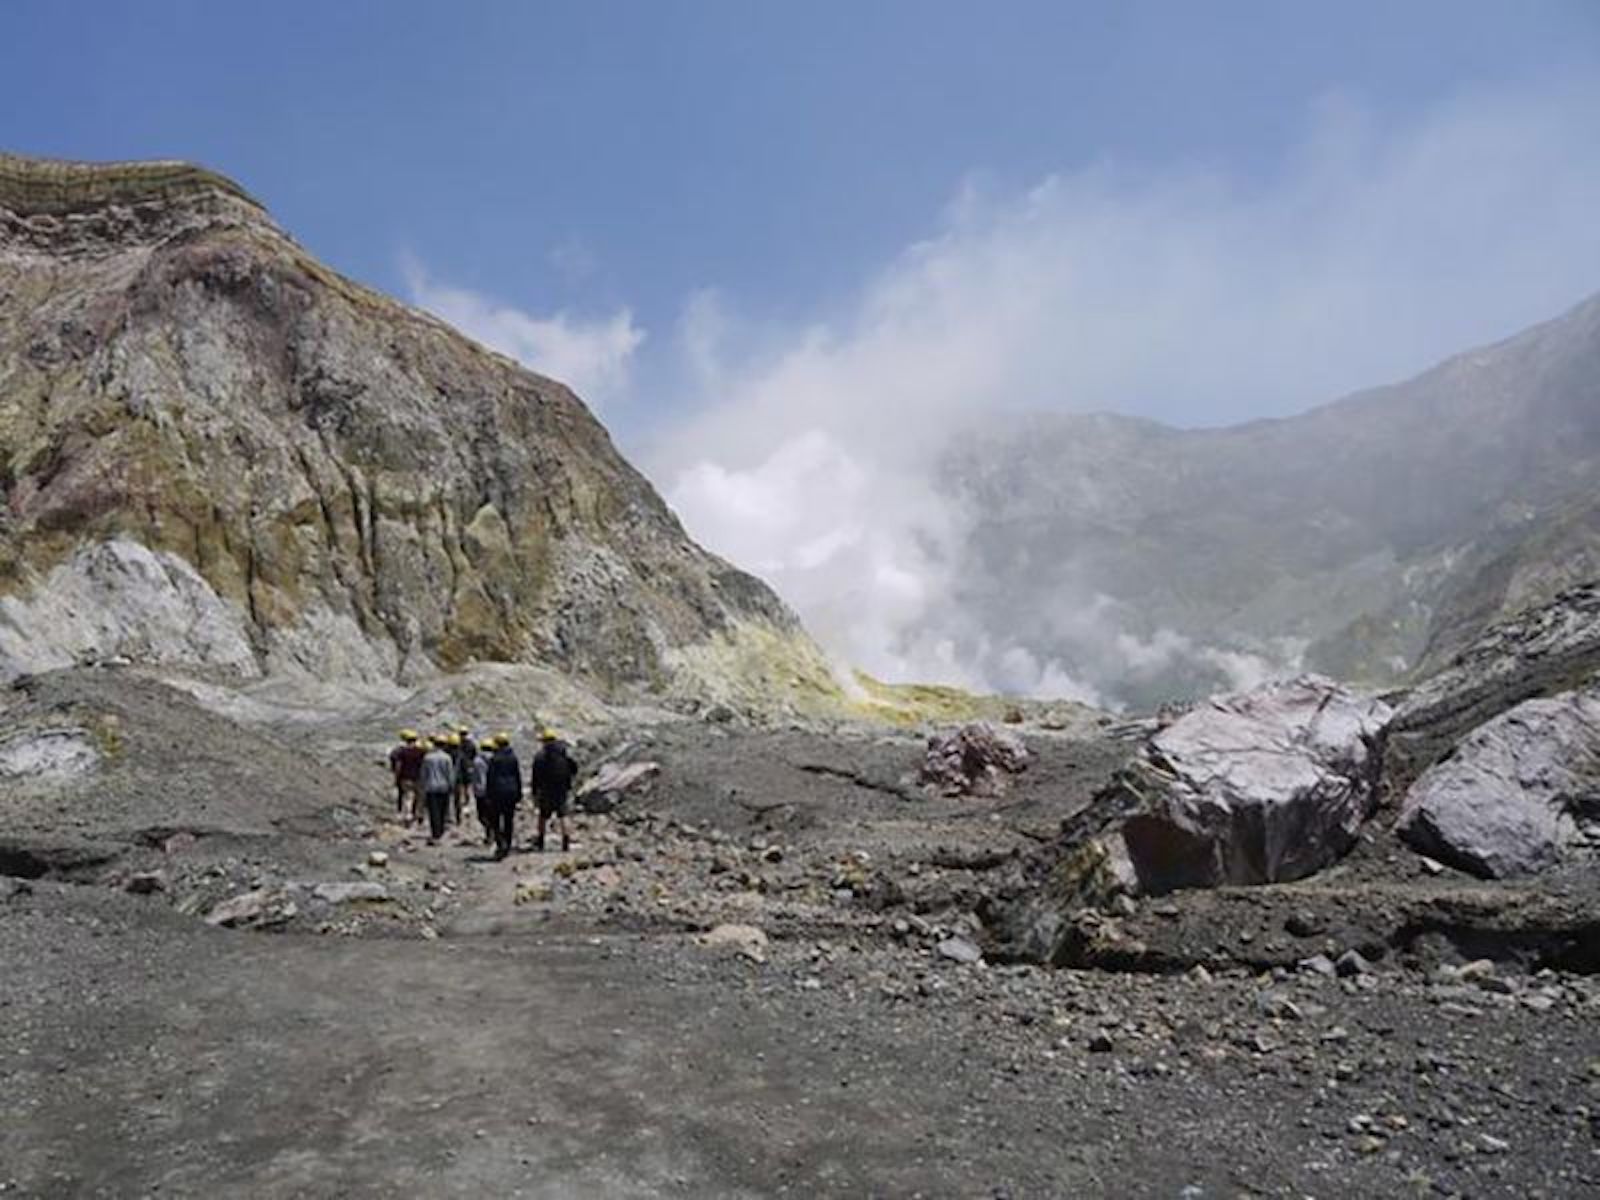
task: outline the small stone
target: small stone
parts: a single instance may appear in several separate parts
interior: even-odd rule
[[[1371,1134],[1367,1134],[1357,1138],[1353,1143],[1353,1148],[1358,1152],[1364,1154],[1373,1154],[1382,1150],[1386,1144],[1382,1138]]]
[[[1268,992],[1258,995],[1257,1000],[1258,1007],[1264,1015],[1272,1019],[1298,1021],[1302,1020],[1304,1015],[1300,1007],[1287,997],[1278,993]]]
[[[1087,1043],[1087,1048],[1090,1052],[1099,1053],[1111,1052],[1114,1048],[1114,1042],[1109,1032],[1101,1030],[1090,1037]]]
[[[1479,959],[1467,963],[1456,969],[1455,977],[1460,980],[1475,980],[1493,975],[1495,971],[1495,965],[1490,959]]]
[[[1430,876],[1436,876],[1441,874],[1445,869],[1444,865],[1438,861],[1425,855],[1420,857],[1420,863],[1423,870]]]
[[[1556,1001],[1547,995],[1535,993],[1521,996],[1520,1001],[1522,1006],[1532,1011],[1543,1013],[1553,1010],[1556,1005]]]
[[[1302,911],[1290,915],[1284,922],[1284,929],[1291,935],[1298,938],[1306,938],[1315,936],[1323,931],[1324,925],[1310,912]]]
[[[1338,973],[1336,965],[1327,955],[1319,954],[1300,960],[1297,965],[1298,969],[1302,972],[1328,978],[1332,978]]]
[[[1517,981],[1509,977],[1494,975],[1484,975],[1476,978],[1475,982],[1480,990],[1494,994],[1507,995],[1514,995],[1519,989]]]
[[[376,868],[383,868],[387,866],[389,862],[389,856],[386,852],[379,850],[374,850],[369,853],[367,861],[369,866]]]
[[[983,957],[982,952],[975,944],[965,938],[957,936],[948,938],[936,944],[935,951],[939,956],[959,963],[971,965],[981,962]]]
[[[1503,1154],[1508,1152],[1511,1148],[1509,1141],[1487,1134],[1481,1134],[1479,1140],[1479,1145],[1483,1153],[1492,1154]]]
[[[168,891],[169,884],[168,876],[162,870],[134,873],[124,882],[124,890],[130,894],[145,895]]]
[[[806,976],[799,981],[798,985],[801,990],[810,991],[819,991],[822,987],[822,982],[817,976]]]
[[[1334,963],[1335,972],[1339,977],[1350,978],[1370,974],[1372,968],[1370,963],[1359,951],[1352,949],[1346,951]]]

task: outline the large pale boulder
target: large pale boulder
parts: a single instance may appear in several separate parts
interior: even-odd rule
[[[1453,755],[1426,770],[1407,793],[1398,826],[1401,837],[1420,852],[1480,876],[1497,878],[1535,873],[1558,863],[1572,847],[1588,843],[1590,828],[1600,834],[1600,686],[1524,702],[1479,727],[1461,741]]]
[[[1133,792],[1131,811],[1121,825],[1120,838],[1140,890],[1156,894],[1181,887],[1268,883],[1301,878],[1335,862],[1351,848],[1373,803],[1379,759],[1378,741],[1391,712],[1385,704],[1321,677],[1309,675],[1210,700],[1152,736],[1136,767],[1112,786]]]

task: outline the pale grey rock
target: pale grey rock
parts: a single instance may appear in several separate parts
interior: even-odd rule
[[[259,673],[241,612],[224,601],[190,565],[173,554],[151,550],[126,536],[82,545],[72,557],[54,568],[37,586],[19,595],[0,596],[0,678],[115,658],[155,665],[213,667],[248,677]]]
[[[574,804],[579,810],[598,814],[611,812],[631,794],[644,791],[661,770],[660,763],[652,761],[622,763],[606,763],[589,779],[579,787],[574,797]]]
[[[1111,786],[1132,792],[1133,811],[1121,826],[1121,837],[1142,891],[1159,893],[1182,887],[1267,883],[1302,878],[1338,860],[1352,846],[1374,800],[1378,739],[1390,712],[1385,704],[1314,675],[1208,701],[1154,735],[1146,745],[1138,768]]]
[[[87,731],[80,729],[47,729],[20,733],[0,743],[0,778],[49,783],[59,783],[87,775],[100,764],[100,751]]]
[[[297,906],[276,890],[261,888],[239,894],[222,901],[212,908],[204,919],[208,924],[231,928],[274,924],[289,920],[297,913]]]
[[[935,951],[940,957],[966,965],[974,965],[982,961],[983,955],[979,947],[968,939],[957,936],[942,940],[936,944]]]
[[[769,940],[763,929],[749,924],[723,923],[696,938],[698,944],[709,949],[727,949],[755,963],[766,963]]]
[[[309,889],[315,898],[329,904],[380,901],[390,898],[388,889],[384,884],[373,881],[356,881],[352,882],[325,882],[316,884]]]
[[[1556,864],[1600,817],[1600,687],[1524,702],[1469,733],[1450,757],[1426,770],[1407,792],[1397,827],[1401,837],[1423,854],[1482,877],[1499,878],[1537,873]]]

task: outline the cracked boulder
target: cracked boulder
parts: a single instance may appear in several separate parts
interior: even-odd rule
[[[1319,676],[1270,683],[1249,692],[1214,698],[1151,736],[1133,765],[1111,784],[1115,805],[1128,813],[1117,833],[1139,891],[1156,895],[1179,888],[1279,882],[1303,878],[1335,862],[1351,848],[1375,800],[1381,732],[1391,713],[1386,705]]]
[[[1600,844],[1600,684],[1582,690],[1524,702],[1477,728],[1460,743],[1451,756],[1427,769],[1407,792],[1397,829],[1401,837],[1417,851],[1481,877],[1498,878],[1533,874],[1556,865],[1572,853]]]

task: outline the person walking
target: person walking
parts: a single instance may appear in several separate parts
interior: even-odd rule
[[[397,815],[403,819],[407,825],[415,824],[420,815],[421,807],[418,785],[420,771],[425,752],[415,731],[407,729],[400,732],[400,743],[391,751],[390,762],[396,785]]]
[[[425,799],[430,831],[429,844],[436,844],[443,834],[447,813],[455,783],[455,764],[448,747],[448,735],[441,735],[433,738],[433,748],[423,757],[419,777],[420,787]]]
[[[496,859],[504,859],[510,852],[513,844],[515,813],[522,795],[523,783],[519,762],[508,734],[500,733],[494,737],[495,751],[488,764],[486,775],[486,789],[492,822]]]
[[[456,786],[453,806],[455,823],[459,826],[462,822],[463,807],[472,794],[472,765],[477,756],[477,744],[468,726],[459,724],[455,733],[459,740],[456,749]]]
[[[549,727],[540,732],[541,746],[530,765],[530,775],[537,802],[537,825],[534,843],[535,849],[543,851],[547,820],[554,815],[558,823],[563,851],[571,849],[567,821],[571,785],[579,770],[567,744]]]
[[[475,752],[470,765],[470,785],[474,799],[476,813],[484,834],[485,845],[493,844],[495,827],[487,789],[489,761],[493,748],[491,739],[485,738],[482,744],[475,744]]]

